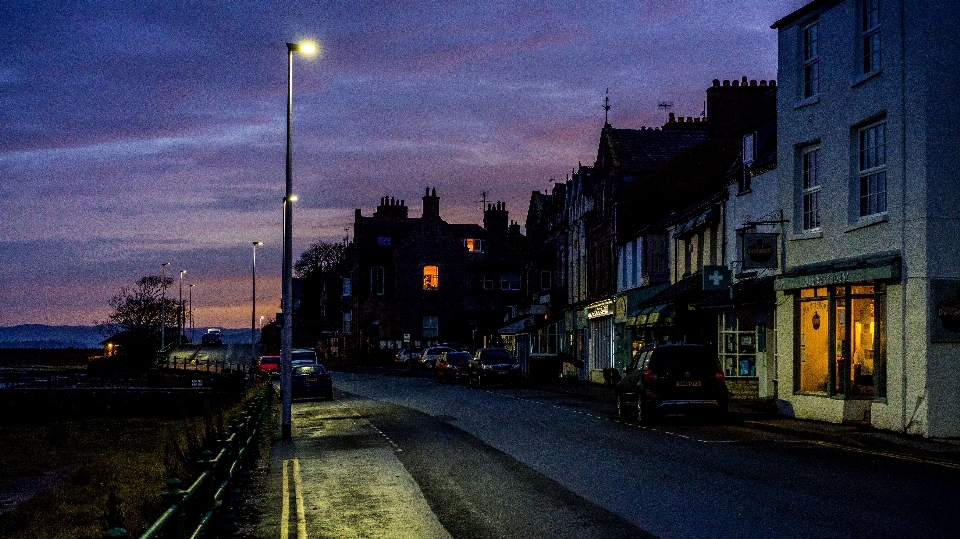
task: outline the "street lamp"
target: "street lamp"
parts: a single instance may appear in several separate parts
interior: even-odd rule
[[[193,310],[192,305],[192,290],[195,284],[189,284],[189,304],[190,318],[191,342],[194,342],[195,337],[194,330]]]
[[[182,291],[183,277],[187,270],[181,270],[179,273],[180,278],[179,281],[179,293],[178,322],[178,333],[177,340],[178,338],[177,348],[182,344],[183,328],[183,322],[184,308],[182,295]]]
[[[256,323],[257,319],[256,310],[256,251],[258,246],[262,246],[264,242],[258,241],[251,242],[253,246],[252,279],[252,304],[251,327],[251,374],[255,365],[256,357]]]
[[[281,438],[287,440],[292,438],[291,416],[292,400],[291,392],[292,380],[292,328],[293,324],[292,301],[292,203],[293,199],[292,178],[292,126],[293,92],[292,88],[293,76],[293,52],[299,52],[309,55],[315,53],[317,49],[315,44],[309,42],[287,43],[287,78],[288,86],[287,99],[286,146],[286,166],[284,208],[283,261],[282,288],[282,309],[283,319],[281,337],[281,375],[282,415]]]
[[[162,290],[161,311],[161,352],[165,351],[165,291],[166,287],[165,276],[165,269],[171,262],[161,263],[161,286]]]

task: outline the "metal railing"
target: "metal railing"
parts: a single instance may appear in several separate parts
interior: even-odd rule
[[[189,486],[183,488],[185,483],[178,478],[172,478],[167,481],[167,490],[160,495],[169,506],[158,519],[140,535],[138,539],[192,539],[201,537],[213,527],[218,532],[212,536],[220,536],[236,527],[233,517],[230,496],[231,488],[237,482],[242,468],[249,467],[257,456],[264,423],[269,419],[270,394],[273,390],[272,384],[268,384],[250,403],[241,416],[229,422],[229,430],[221,433],[218,437],[215,451],[205,450],[201,453],[198,467],[202,470]],[[102,537],[114,539],[131,537],[124,528],[112,528],[104,532]]]

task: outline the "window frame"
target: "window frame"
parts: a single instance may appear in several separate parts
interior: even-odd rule
[[[813,145],[803,149],[801,154],[800,205],[801,217],[800,224],[802,232],[814,232],[820,230],[822,225],[822,219],[820,213],[819,199],[822,188],[821,145]],[[811,168],[810,164],[811,155],[815,162]]]
[[[802,74],[801,78],[802,82],[801,93],[803,99],[812,99],[818,96],[820,92],[820,65],[819,42],[819,21],[815,20],[803,26],[801,30],[801,60]]]
[[[882,66],[882,42],[880,32],[881,28],[879,8],[880,0],[865,0],[861,3],[860,26],[860,71],[862,75],[868,75],[879,72]]]
[[[382,297],[385,293],[385,269],[381,266],[374,266],[370,268],[370,287],[371,293]]]
[[[423,290],[439,290],[439,268],[435,265],[423,265]],[[433,268],[432,272],[428,273],[428,269]]]
[[[858,218],[863,218],[887,213],[886,188],[886,174],[887,170],[886,151],[886,119],[860,127],[856,130],[857,142],[857,162],[856,189],[858,205],[857,210]]]

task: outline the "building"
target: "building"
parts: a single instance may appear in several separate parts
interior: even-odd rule
[[[511,307],[521,303],[523,262],[517,248],[522,241],[518,224],[510,225],[505,203],[489,204],[484,213],[484,225],[447,223],[440,217],[440,199],[435,189],[428,189],[422,198],[423,208],[421,217],[411,217],[404,199],[383,196],[373,216],[364,216],[359,208],[355,212],[354,239],[348,253],[349,264],[342,281],[342,334],[347,336],[345,346],[365,357],[392,355],[398,348],[409,345],[418,346],[443,342],[455,342],[478,348],[493,341]]]
[[[955,172],[960,140],[955,134],[960,112],[955,90],[960,87],[960,42],[955,26],[960,16],[960,4],[953,2],[920,3],[891,0],[817,0],[777,21],[779,54],[778,137],[778,183],[786,230],[785,268],[776,278],[778,379],[781,414],[833,422],[864,421],[877,428],[935,437],[960,436],[960,335],[957,324],[960,275],[960,186]]]

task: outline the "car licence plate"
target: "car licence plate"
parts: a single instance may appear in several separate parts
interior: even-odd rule
[[[676,382],[676,387],[697,387],[701,386],[701,382],[699,381],[692,381],[682,380]]]
[[[319,379],[315,378],[307,378],[306,377],[305,382],[315,382]]]

